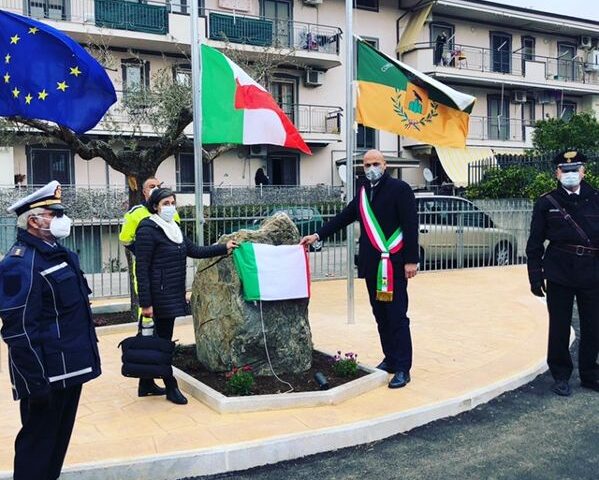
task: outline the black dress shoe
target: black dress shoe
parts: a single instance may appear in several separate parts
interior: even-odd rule
[[[376,369],[383,370],[389,373],[395,373],[395,370],[390,368],[384,359],[382,362],[375,367]]]
[[[179,405],[184,405],[188,403],[187,399],[182,393],[179,389],[176,379],[173,377],[164,377],[166,388],[166,396],[167,400]]]
[[[402,371],[398,371],[400,372],[395,373],[388,385],[388,387],[392,389],[405,387],[410,381],[410,375]]]
[[[556,394],[560,396],[570,396],[571,394],[571,388],[567,380],[558,380],[552,385],[551,390],[552,391]]]
[[[584,388],[590,389],[599,392],[599,379],[594,379],[596,380],[581,380],[581,386]]]
[[[153,379],[140,379],[138,389],[138,397],[153,396],[160,396],[166,394],[166,389],[160,387],[155,383]]]

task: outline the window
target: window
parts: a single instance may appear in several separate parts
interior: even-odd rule
[[[451,61],[451,53],[454,49],[454,26],[449,24],[433,23],[430,29],[430,41],[434,54],[434,65],[449,65]]]
[[[262,11],[265,18],[272,21],[272,26],[273,30],[272,35],[272,40],[275,47],[288,47],[292,43],[291,32],[293,27],[292,22],[293,17],[292,12],[292,2],[284,0],[263,0],[262,5]]]
[[[491,32],[491,71],[503,73],[511,73],[512,36],[508,34],[497,32]]]
[[[577,74],[578,70],[576,67],[576,61],[574,60],[576,56],[576,46],[568,43],[558,43],[557,70],[557,79],[567,81],[577,80]]]
[[[577,106],[575,102],[567,101],[563,101],[561,104],[561,110],[559,113],[559,117],[563,120],[567,122],[571,120],[572,116],[576,114]]]
[[[30,0],[27,2],[28,12],[29,15],[35,18],[46,18],[56,20],[67,20],[65,4],[65,0]]]
[[[55,179],[65,185],[73,184],[73,161],[71,151],[57,146],[56,148],[50,147],[41,148],[33,147],[29,148],[28,153],[28,173],[27,177],[31,185],[44,185]]]
[[[292,79],[276,79],[278,80],[271,81],[269,85],[269,90],[274,99],[284,112],[294,124],[296,119],[295,111],[296,107],[296,93],[297,91],[296,80]]]
[[[521,39],[522,44],[521,48],[522,70],[522,74],[525,75],[525,67],[526,61],[535,61],[535,38],[528,36],[523,36]]]
[[[487,95],[488,117],[488,138],[492,140],[509,140],[510,134],[509,105],[510,107],[509,97],[498,95]]]
[[[125,94],[132,91],[138,91],[149,87],[150,69],[150,65],[148,61],[141,60],[136,58],[126,59],[122,61],[122,68],[123,90]]]
[[[379,10],[379,0],[353,0],[355,1],[354,6],[355,8],[360,9],[374,11],[378,12]]]
[[[170,4],[170,9],[171,13],[175,13],[180,14],[187,15],[191,13],[191,9],[190,0],[173,0]],[[198,4],[199,14],[201,16],[205,15],[204,8],[204,0],[198,0]],[[167,6],[169,3],[167,1]]]
[[[193,193],[195,190],[195,176],[194,153],[179,153],[176,158],[176,171],[177,191],[183,193]],[[204,193],[208,193],[213,182],[213,172],[211,163],[203,163],[203,175]]]
[[[181,64],[173,66],[173,77],[176,82],[181,85],[191,86],[192,80],[192,73],[190,64]]]
[[[267,159],[268,169],[268,175],[273,185],[299,185],[299,154],[284,154],[269,154]]]

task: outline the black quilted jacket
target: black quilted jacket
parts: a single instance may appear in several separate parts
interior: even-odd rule
[[[145,307],[152,306],[155,318],[169,318],[187,315],[187,305],[185,297],[186,257],[199,258],[206,258],[224,255],[228,252],[224,244],[205,247],[197,246],[184,235],[184,241],[180,244],[172,242],[155,222],[148,218],[140,223],[136,233],[136,273],[140,306]]]

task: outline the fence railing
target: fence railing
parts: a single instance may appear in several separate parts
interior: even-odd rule
[[[493,117],[487,117],[471,116],[469,126],[468,138],[476,140],[493,140],[523,142],[532,140],[532,134],[534,130],[534,124],[517,118],[506,118],[501,116]]]

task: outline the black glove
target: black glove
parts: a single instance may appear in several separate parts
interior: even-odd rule
[[[544,297],[546,292],[546,288],[545,283],[542,279],[542,281],[531,284],[531,291],[535,296],[540,297]]]
[[[43,391],[45,392],[34,393],[28,397],[28,404],[30,409],[34,409],[41,410],[49,408],[51,404],[52,396],[51,391]]]

